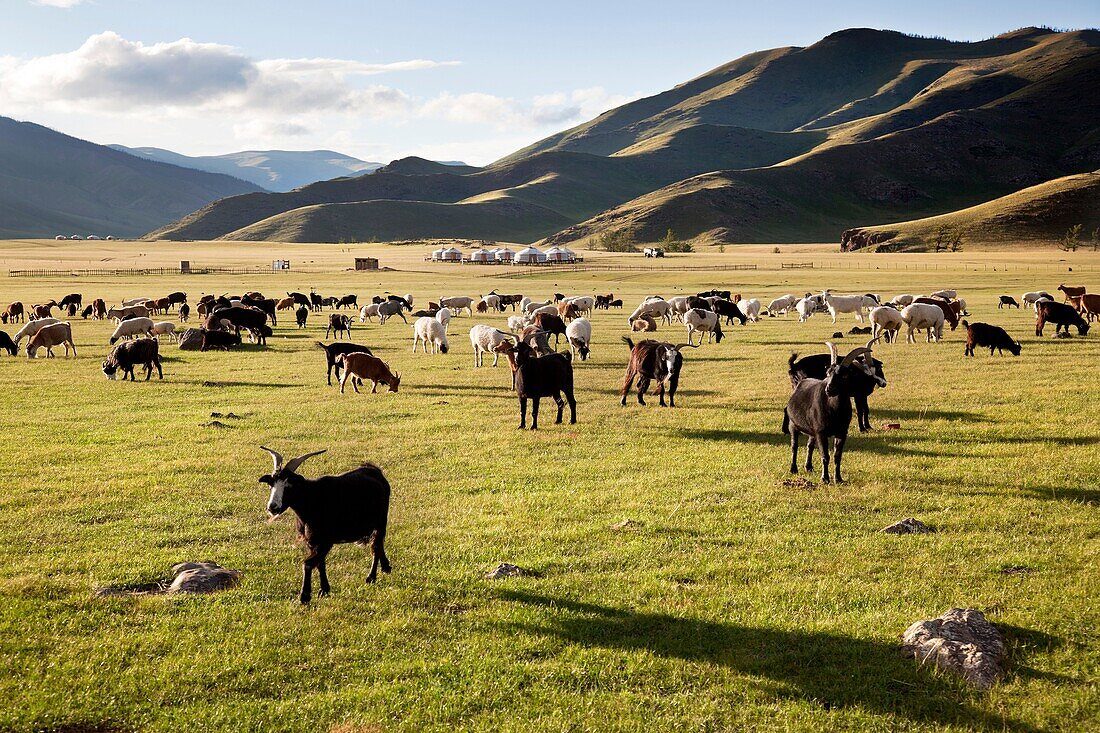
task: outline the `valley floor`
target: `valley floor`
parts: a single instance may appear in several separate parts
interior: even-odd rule
[[[650,269],[565,271],[425,264],[425,247],[30,241],[0,243],[0,301],[40,302],[74,292],[118,303],[123,297],[259,291],[271,296],[314,288],[326,295],[413,293],[417,308],[443,295],[520,292],[536,297],[614,292],[627,309],[595,314],[593,358],[575,365],[579,423],[555,426],[545,404],[539,432],[520,432],[507,366],[474,368],[467,329],[479,321],[506,328],[506,314],[455,318],[448,355],[411,354],[412,329],[399,320],[353,326],[353,337],[403,373],[399,394],[343,394],[325,383],[323,314],[312,314],[304,331],[282,317],[267,348],[248,345],[232,353],[181,352],[165,340],[165,381],[109,383],[99,371],[113,324],[74,320],[77,359],[0,358],[5,410],[0,411],[0,644],[0,730],[210,730],[241,731],[516,730],[1082,731],[1100,729],[1100,542],[1098,538],[1100,399],[1095,389],[1100,337],[1036,338],[1029,310],[997,310],[997,295],[1083,283],[1100,290],[1100,254],[1046,251],[904,255],[839,255],[835,245],[734,248],[653,260],[585,252],[586,265]],[[778,318],[728,328],[724,342],[687,352],[676,409],[619,405],[629,309],[646,295],[691,293],[716,286],[762,300],[809,291],[903,293],[956,287],[975,320],[1002,325],[1023,343],[1022,356],[964,358],[962,330],[937,343],[878,345],[889,385],[871,397],[872,423],[899,422],[902,430],[852,435],[845,458],[846,485],[790,484],[788,440],[780,432],[789,354],[824,352],[824,340],[857,324],[852,317]],[[265,522],[266,488],[255,480],[271,468],[262,444],[292,455],[327,448],[302,469],[308,475],[342,472],[367,459],[382,465],[394,489],[387,548],[395,571],[368,587],[369,552],[354,546],[337,546],[328,563],[334,594],[303,608],[296,602],[301,556],[290,517]],[[910,623],[957,606],[978,607],[1006,633],[1010,648],[1009,673],[991,692],[978,692],[899,655],[899,636]],[[186,560],[212,560],[243,572],[239,588],[205,598],[99,597],[97,587],[153,581]],[[198,266],[265,266],[290,258],[289,274],[6,279],[6,269]],[[888,536],[879,529],[910,515],[936,527],[932,536]],[[502,561],[533,570],[536,576],[489,581],[483,575]],[[353,272],[353,256],[377,256],[390,271]],[[686,342],[683,326],[661,327],[657,337]],[[214,412],[239,416],[206,428]],[[757,270],[720,270],[733,264],[758,264]],[[863,342],[846,335],[841,350]]]

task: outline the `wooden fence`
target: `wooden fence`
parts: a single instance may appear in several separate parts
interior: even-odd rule
[[[180,275],[259,275],[285,273],[289,271],[260,268],[192,267],[185,272],[178,268],[141,268],[119,269],[70,269],[66,270],[32,269],[8,270],[8,276],[13,278],[94,277],[126,277]]]

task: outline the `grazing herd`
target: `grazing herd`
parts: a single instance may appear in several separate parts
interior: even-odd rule
[[[108,378],[135,381],[138,368],[164,379],[159,338],[175,339],[183,350],[229,350],[242,346],[242,332],[261,348],[272,335],[279,311],[294,311],[297,328],[306,328],[310,315],[329,308],[326,336],[332,343],[315,342],[325,353],[328,386],[336,376],[342,394],[349,381],[356,393],[368,381],[374,394],[380,385],[397,394],[402,376],[366,346],[351,342],[354,319],[340,310],[358,310],[360,324],[385,324],[396,316],[407,325],[412,314],[412,352],[445,356],[452,350],[447,331],[457,317],[507,313],[507,329],[477,322],[468,331],[476,368],[491,354],[493,368],[504,355],[511,372],[511,388],[519,402],[519,429],[528,428],[536,431],[542,399],[553,399],[557,408],[555,424],[561,424],[568,404],[571,425],[577,422],[574,368],[593,354],[593,312],[624,307],[614,293],[570,296],[558,292],[545,300],[493,291],[480,296],[445,295],[414,312],[412,294],[375,296],[361,308],[356,294],[333,297],[291,291],[277,301],[252,291],[239,296],[203,295],[195,306],[202,326],[177,333],[176,323],[153,318],[176,309],[181,323],[188,323],[192,311],[185,292],[173,292],[162,298],[132,298],[110,307],[99,297],[84,307],[81,293],[29,306],[13,301],[0,312],[2,322],[23,325],[13,338],[0,329],[0,349],[15,357],[24,338],[28,358],[60,346],[76,355],[71,323],[52,316],[55,308],[70,317],[116,321],[101,372]],[[777,297],[767,303],[726,290],[712,290],[691,295],[646,297],[625,319],[629,330],[650,333],[679,324],[686,329],[687,343],[621,337],[629,351],[619,395],[623,407],[633,389],[641,406],[647,393],[656,392],[661,406],[673,407],[685,362],[684,349],[714,348],[730,335],[722,329],[797,313],[799,323],[826,312],[834,323],[846,314],[867,327],[852,328],[851,333],[870,333],[871,340],[842,356],[831,340],[826,354],[790,355],[787,372],[792,391],[783,412],[782,431],[790,436],[791,473],[799,472],[798,450],[801,436],[806,436],[805,470],[813,471],[813,453],[820,453],[822,482],[843,481],[841,467],[853,414],[860,432],[872,430],[868,401],[874,390],[887,387],[884,363],[873,355],[875,344],[894,343],[904,327],[909,344],[923,331],[927,342],[942,342],[946,324],[952,332],[961,324],[966,332],[965,356],[973,357],[977,348],[1019,356],[1022,345],[1000,326],[970,321],[966,303],[954,289],[922,295],[902,294],[886,302],[875,294],[836,295],[830,291]],[[367,582],[391,569],[384,547],[391,487],[379,467],[367,464],[341,475],[307,479],[296,471],[318,451],[285,461],[278,452],[264,447],[274,461],[273,471],[259,479],[272,488],[267,510],[273,518],[291,509],[297,516],[297,532],[307,547],[300,601],[311,602],[313,572],[317,572],[321,596],[330,592],[325,563],[332,546],[344,543],[370,544],[375,558]],[[1068,336],[1071,325],[1083,337],[1100,313],[1100,297],[1079,286],[1061,285],[1062,303],[1045,290],[998,298],[997,309],[1028,306],[1036,312],[1035,336],[1042,336],[1046,325],[1054,323],[1056,336]]]

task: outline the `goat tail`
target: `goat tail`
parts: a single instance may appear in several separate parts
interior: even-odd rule
[[[794,364],[797,360],[799,356],[797,352],[792,352],[788,360],[788,371],[790,372],[793,368]]]
[[[622,340],[632,351],[635,345],[631,338],[627,336],[623,336]]]
[[[785,407],[784,411],[782,425],[782,432],[785,436],[790,434],[789,423],[789,416],[787,411]]]
[[[316,341],[315,343],[316,347],[323,349],[326,349],[326,345],[322,342],[320,341]]]

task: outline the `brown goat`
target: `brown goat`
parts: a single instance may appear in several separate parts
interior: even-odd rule
[[[632,322],[631,327],[633,332],[657,332],[657,326],[656,322],[651,316],[643,315]]]
[[[27,352],[28,358],[34,358],[40,348],[46,348],[48,359],[53,357],[52,347],[64,344],[66,357],[68,357],[70,347],[72,347],[73,357],[77,356],[75,345],[72,339],[71,326],[68,322],[60,322],[43,327],[30,340],[27,346]]]
[[[1063,292],[1065,296],[1064,302],[1069,302],[1070,298],[1082,296],[1086,293],[1087,289],[1085,286],[1066,286],[1064,283],[1059,285],[1057,289]]]
[[[559,317],[567,321],[573,320],[579,317],[578,311],[573,303],[567,302],[562,302],[557,305]]]
[[[279,300],[276,305],[276,310],[291,310],[295,308],[296,302],[294,298],[290,297],[286,297]]]
[[[0,319],[5,323],[25,322],[25,312],[23,303],[17,301],[9,304],[0,316]]]
[[[52,308],[57,306],[56,302],[52,300],[44,304],[36,304],[32,306],[31,310],[34,318],[36,319],[50,317],[52,316]]]
[[[1100,294],[1086,293],[1080,297],[1080,301],[1081,305],[1078,311],[1083,313],[1090,322],[1100,316]]]
[[[386,384],[390,392],[397,393],[401,379],[399,374],[391,372],[390,368],[380,359],[364,352],[356,352],[337,355],[335,362],[338,368],[343,368],[343,374],[340,381],[341,391],[343,394],[345,383],[351,378],[355,392],[359,393],[356,379],[372,382],[371,394],[376,393],[378,383]]]

